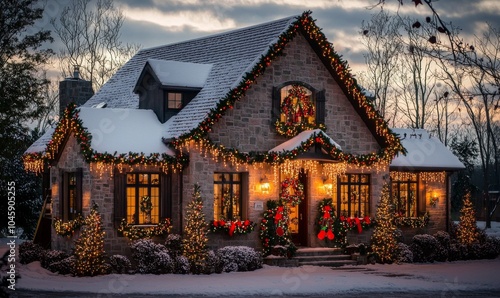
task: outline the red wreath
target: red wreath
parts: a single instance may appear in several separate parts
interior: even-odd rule
[[[304,187],[302,183],[297,179],[294,179],[288,178],[283,181],[281,185],[281,189],[280,198],[283,202],[291,204],[293,206],[300,204],[301,201],[304,196]]]
[[[278,120],[275,124],[277,131],[280,135],[284,135],[292,137],[298,134],[299,132],[310,129],[315,129],[322,126],[320,126],[314,123],[309,123],[308,117],[314,117],[316,112],[314,103],[306,92],[305,88],[299,85],[293,85],[289,91],[287,97],[284,98],[280,107],[281,111],[281,114],[285,116],[285,121]]]

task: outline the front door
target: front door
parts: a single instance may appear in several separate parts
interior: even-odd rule
[[[308,214],[307,205],[308,207],[307,174],[302,171],[299,175],[298,179],[304,187],[304,196],[299,204],[295,206],[289,206],[290,213],[289,216],[290,221],[289,225],[289,229],[291,234],[292,240],[296,246],[307,246],[308,226]]]

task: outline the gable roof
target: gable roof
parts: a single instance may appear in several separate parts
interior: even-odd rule
[[[399,170],[410,171],[414,170],[427,171],[453,171],[465,169],[465,167],[461,161],[437,138],[431,135],[424,129],[404,129],[398,128],[392,130],[396,133],[399,134],[402,144],[407,151],[407,155],[399,155],[391,162],[390,167],[391,170]]]

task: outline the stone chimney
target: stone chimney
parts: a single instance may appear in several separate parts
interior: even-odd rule
[[[79,67],[80,66],[76,65],[74,67],[73,77],[69,77],[59,83],[59,113],[61,116],[65,109],[70,103],[74,102],[77,106],[81,106],[83,104],[93,96],[94,92],[92,88],[92,82],[84,80],[80,78]]]

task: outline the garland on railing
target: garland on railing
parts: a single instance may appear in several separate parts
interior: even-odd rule
[[[243,221],[239,220],[231,221],[215,220],[210,223],[210,228],[212,232],[225,232],[230,236],[237,235],[241,235],[250,233],[255,229],[255,224],[251,221],[247,220]]]
[[[67,237],[69,238],[73,236],[75,232],[79,229],[85,224],[85,220],[82,214],[77,214],[76,218],[67,222],[63,222],[63,220],[58,218],[54,219],[53,225],[55,229],[56,234],[61,235],[59,236]]]
[[[407,217],[396,215],[395,214],[394,221],[395,225],[401,227],[422,228],[427,226],[430,220],[430,216],[429,212],[426,212],[425,214],[419,217]]]
[[[143,227],[127,223],[127,219],[123,218],[118,229],[118,232],[121,233],[130,240],[134,240],[146,238],[151,238],[157,236],[164,236],[170,232],[172,228],[171,222],[169,218],[165,218],[160,221],[161,222],[154,226]]]
[[[261,219],[259,237],[260,237],[263,249],[263,257],[267,256],[271,254],[275,254],[287,257],[292,257],[295,253],[297,249],[295,245],[291,240],[288,228],[288,211],[285,205],[281,205],[277,200],[271,200],[267,202],[267,209],[264,213],[262,221]]]

